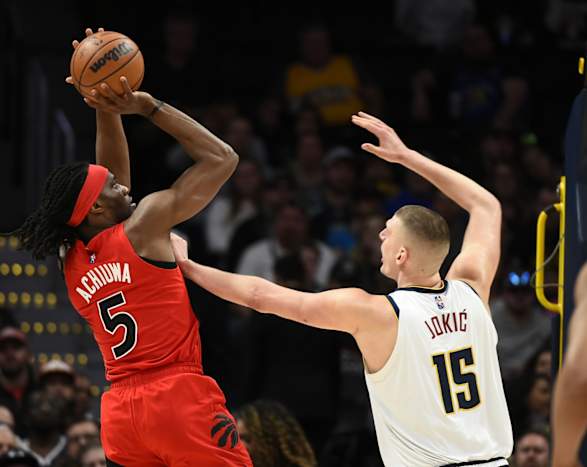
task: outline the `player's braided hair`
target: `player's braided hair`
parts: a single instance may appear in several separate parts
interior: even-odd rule
[[[61,245],[72,245],[76,238],[75,229],[66,224],[72,213],[75,203],[87,176],[88,162],[75,162],[57,168],[51,172],[45,183],[44,190],[40,205],[24,222],[21,227],[11,233],[20,240],[20,248],[31,252],[35,259],[43,259],[50,255],[58,255]]]
[[[256,467],[317,467],[317,461],[314,453],[299,423],[283,405],[277,402],[265,400],[260,400],[244,406],[237,412],[237,418],[242,419],[250,434],[253,446],[251,454],[253,462]]]

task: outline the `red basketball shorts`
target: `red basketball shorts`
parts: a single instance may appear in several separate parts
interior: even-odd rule
[[[113,463],[126,467],[195,467],[251,467],[252,463],[246,450],[239,438],[234,418],[226,409],[223,393],[213,379],[197,373],[195,367],[188,365],[174,365],[162,369],[146,371],[113,384],[110,390],[103,394],[101,406],[101,437],[106,456]]]

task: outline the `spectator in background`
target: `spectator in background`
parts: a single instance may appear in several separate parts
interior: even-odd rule
[[[236,413],[238,428],[242,440],[250,454],[255,467],[317,467],[316,457],[300,425],[287,408],[278,402],[266,400],[259,400],[241,407]]]
[[[322,194],[322,204],[319,211],[312,219],[313,231],[316,235],[332,248],[341,251],[350,251],[356,242],[352,229],[353,204],[358,175],[356,170],[358,169],[354,154],[350,149],[344,146],[337,146],[328,151],[324,159],[325,182]]]
[[[298,200],[310,216],[316,214],[322,204],[322,187],[324,176],[323,163],[324,155],[324,151],[321,138],[317,133],[304,133],[298,136],[296,144],[295,156],[290,168],[289,168],[298,188]]]
[[[15,428],[15,422],[14,415],[8,407],[4,406],[0,406],[0,425],[6,425],[12,430],[16,429]]]
[[[506,386],[514,380],[522,371],[528,362],[551,333],[549,316],[536,304],[533,290],[530,285],[530,272],[513,267],[516,261],[512,260],[509,267],[504,268],[502,277],[503,293],[495,298],[490,304],[494,323],[499,336],[499,341],[497,346],[501,372]]]
[[[473,18],[475,13],[475,3],[471,0],[399,0],[394,3],[394,23],[397,29],[405,35],[408,40],[422,46],[444,49],[454,45],[462,39],[465,28]]]
[[[350,116],[364,107],[361,95],[362,82],[358,71],[349,56],[343,55],[332,54],[330,33],[324,25],[318,24],[312,24],[302,29],[300,33],[300,61],[291,64],[287,67],[285,81],[285,94],[290,106],[291,111],[295,114],[306,105],[311,105],[318,110],[324,124],[327,128],[348,127]]]
[[[316,453],[320,453],[333,428],[337,405],[338,379],[338,336],[323,330],[309,327],[273,316],[254,313],[251,317],[251,329],[248,335],[252,348],[251,368],[248,375],[250,386],[249,399],[269,399],[279,401],[287,406],[301,424]],[[289,288],[307,291],[306,267],[300,253],[281,257],[275,263],[274,272],[276,283]],[[311,384],[291,385],[291,381],[311,381]]]
[[[223,139],[237,152],[242,159],[251,159],[259,164],[259,168],[268,167],[268,156],[267,149],[263,141],[255,135],[251,121],[242,117],[236,117],[229,122]]]
[[[39,371],[39,384],[42,390],[46,391],[49,397],[62,399],[65,405],[66,414],[64,414],[67,424],[72,419],[75,406],[75,373],[72,367],[64,361],[58,360],[51,360],[42,365]]]
[[[242,159],[231,179],[227,196],[216,197],[206,210],[205,225],[206,240],[209,251],[219,258],[227,252],[234,233],[242,223],[256,216],[259,212],[263,185],[262,169],[257,161],[250,159]]]
[[[517,128],[523,126],[523,116],[524,107],[528,98],[528,83],[522,78],[506,71],[500,63],[497,56],[495,43],[487,28],[479,24],[471,24],[466,28],[462,44],[462,57],[450,81],[450,107],[449,111],[452,117],[467,127],[471,127],[488,125],[500,128]]]
[[[82,451],[80,456],[81,462],[81,467],[106,467],[107,465],[104,451],[102,447],[99,442],[96,441],[84,447]]]
[[[225,259],[226,263],[226,268],[231,271],[234,271],[238,265],[243,252],[252,244],[268,236],[271,232],[271,228],[274,222],[276,213],[280,211],[281,207],[294,201],[295,191],[295,183],[288,175],[277,174],[265,181],[263,187],[261,195],[261,201],[257,215],[241,223],[236,229],[231,238],[229,248]]]
[[[268,156],[268,161],[272,169],[278,168],[285,157],[285,145],[289,138],[289,129],[285,123],[285,116],[284,105],[281,99],[272,95],[268,95],[260,100],[257,107],[254,121],[256,128],[256,132],[265,144],[267,148]]]
[[[353,287],[358,287],[374,294],[386,294],[391,292],[394,287],[393,282],[380,273],[381,261],[381,243],[378,237],[379,233],[386,222],[386,218],[381,213],[375,213],[365,217],[356,223],[355,230],[357,239],[357,243],[351,251],[341,256],[333,269],[333,273],[340,277],[341,274],[348,276],[354,277]]]
[[[8,425],[3,425],[3,423],[0,427],[0,456],[4,455],[8,451],[17,447],[17,440],[16,436],[12,430]]]
[[[280,258],[288,254],[299,252],[301,248],[310,238],[308,234],[308,221],[303,209],[294,204],[288,204],[281,207],[276,214],[271,235],[249,246],[243,253],[237,268],[238,274],[253,275],[274,281],[275,262]],[[314,281],[321,288],[325,287],[328,281],[330,271],[335,261],[335,256],[331,249],[320,242],[316,242],[319,253],[319,258]]]
[[[198,30],[198,23],[191,10],[172,9],[168,12],[163,21],[163,27],[162,48],[157,55],[150,57],[148,71],[145,75],[144,87],[150,89],[153,93],[172,105],[185,111],[186,107],[193,108],[206,103],[211,94],[206,70],[196,58],[196,50]]]
[[[512,417],[512,425],[515,438],[523,433],[531,427],[548,427],[550,422],[551,383],[549,375],[539,374],[535,373],[526,380],[521,382],[520,386],[508,387],[508,392],[507,396]],[[513,389],[519,390],[518,394],[510,394]]]
[[[34,456],[22,449],[16,448],[8,451],[0,457],[0,467],[39,467],[40,465]]]
[[[486,127],[505,129],[521,129],[527,126],[528,114],[529,87],[528,82],[515,71],[506,69],[496,52],[495,42],[487,28],[479,24],[469,24],[464,30],[461,46],[461,52],[456,62],[443,68],[425,66],[416,71],[412,77],[411,116],[418,123],[443,122],[447,116],[463,130],[467,130],[464,136],[470,136],[470,130],[482,129]]]
[[[535,190],[548,187],[556,187],[560,179],[561,171],[560,167],[553,162],[551,158],[542,147],[532,141],[536,140],[534,135],[526,135],[524,139],[525,143],[522,148],[522,154],[521,159],[525,177],[527,181],[528,188]]]
[[[427,181],[417,174],[406,170],[400,192],[396,195],[386,200],[385,205],[385,209],[388,216],[392,216],[401,207],[408,204],[424,206],[430,208],[432,204],[433,186]]]
[[[100,436],[98,423],[93,420],[84,419],[72,422],[66,430],[67,443],[65,450],[54,467],[78,467],[81,463],[81,453],[85,447],[94,443],[99,442]]]
[[[23,414],[26,410],[28,399],[37,386],[32,364],[33,358],[27,342],[26,335],[16,327],[8,326],[0,329],[0,403],[10,409],[16,420],[16,433],[22,436],[25,432],[24,419]]]
[[[75,380],[74,408],[73,411],[74,419],[81,419],[91,417],[91,406],[92,402],[91,387],[91,382],[88,376],[76,373]]]
[[[548,467],[550,455],[550,443],[548,434],[544,430],[537,428],[532,428],[522,434],[516,441],[513,459],[515,467]]]
[[[66,407],[64,399],[50,396],[46,391],[36,391],[31,395],[26,416],[29,436],[22,441],[22,447],[35,457],[40,466],[51,466],[53,462],[60,456],[65,449],[66,443],[66,439],[64,432],[66,423],[65,419]]]

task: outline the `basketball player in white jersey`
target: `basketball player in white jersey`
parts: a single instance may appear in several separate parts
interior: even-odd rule
[[[397,211],[380,232],[382,259],[381,272],[398,283],[398,289],[386,296],[372,295],[354,288],[332,290],[319,293],[305,293],[279,286],[261,278],[231,274],[188,261],[185,246],[178,238],[174,240],[175,256],[185,276],[219,297],[265,313],[270,313],[314,327],[343,331],[353,334],[363,356],[367,383],[381,456],[387,467],[506,466],[513,447],[512,431],[496,353],[497,336],[488,305],[490,290],[500,255],[501,209],[497,199],[474,181],[407,148],[392,129],[379,120],[364,113],[352,117],[353,123],[373,133],[379,140],[379,146],[364,144],[363,149],[389,162],[400,164],[424,177],[469,213],[469,220],[461,252],[454,261],[445,279],[440,278],[439,269],[449,250],[449,232],[447,223],[440,215],[424,207],[406,206]]]
[[[587,344],[587,262],[578,275],[575,285],[575,309],[569,327],[569,333],[564,364],[558,375],[554,394],[553,413],[553,424],[554,442],[553,467],[579,467],[578,458],[579,449],[587,428],[587,366],[585,362],[585,351]]]

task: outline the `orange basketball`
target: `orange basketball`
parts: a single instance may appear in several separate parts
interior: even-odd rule
[[[110,31],[105,31],[97,33],[85,38],[74,51],[70,64],[70,73],[76,88],[82,95],[89,96],[91,90],[103,82],[107,83],[117,95],[124,93],[120,80],[120,76],[125,76],[132,90],[137,90],[142,82],[144,74],[144,63],[142,54],[137,45],[129,38],[121,33]]]

